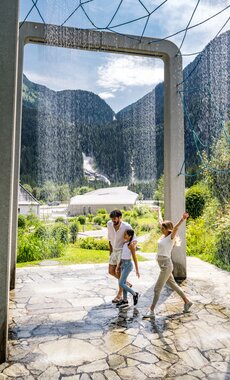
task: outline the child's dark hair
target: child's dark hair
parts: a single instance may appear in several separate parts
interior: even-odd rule
[[[126,231],[127,235],[131,238],[130,239],[128,243],[129,246],[132,241],[134,234],[134,230],[130,229]]]

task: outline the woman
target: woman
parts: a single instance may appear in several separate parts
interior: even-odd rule
[[[129,307],[127,296],[128,292],[132,294],[133,298],[133,303],[135,307],[138,301],[139,294],[132,289],[127,285],[127,280],[128,276],[133,269],[133,265],[131,260],[131,256],[132,256],[135,266],[137,276],[140,277],[137,260],[136,253],[135,245],[131,244],[134,237],[134,232],[131,228],[124,233],[124,238],[125,242],[123,245],[121,257],[121,261],[118,263],[115,271],[118,273],[121,271],[119,282],[119,286],[123,289],[123,299],[117,303],[117,307],[121,308],[125,308]]]
[[[181,289],[176,283],[172,274],[173,269],[173,265],[171,257],[172,250],[174,245],[177,244],[178,246],[178,237],[176,236],[178,229],[182,223],[188,219],[189,215],[187,212],[183,213],[182,217],[174,227],[172,222],[167,220],[163,221],[160,208],[159,206],[158,211],[158,216],[161,230],[163,234],[158,241],[158,249],[157,258],[158,264],[160,268],[160,273],[157,281],[154,288],[154,295],[152,303],[149,310],[142,318],[154,318],[155,314],[154,313],[155,307],[159,299],[160,294],[163,287],[165,283],[178,293],[184,302],[184,313],[188,312],[192,304]]]

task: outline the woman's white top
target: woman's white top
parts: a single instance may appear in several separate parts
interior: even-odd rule
[[[127,260],[131,259],[131,250],[129,249],[128,242],[127,242],[125,243],[124,244],[122,250],[122,252],[121,259],[126,260]]]
[[[171,258],[171,254],[175,241],[175,239],[171,239],[171,235],[170,233],[167,237],[163,236],[158,240],[158,252],[157,257],[162,256],[166,257]]]

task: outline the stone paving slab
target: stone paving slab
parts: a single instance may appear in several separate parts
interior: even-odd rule
[[[152,297],[154,283],[159,272],[156,261],[140,262],[141,279],[137,279],[134,272],[129,276],[135,288],[142,295],[137,307],[130,306],[128,310],[119,311],[111,302],[116,292],[116,281],[107,274],[107,266],[103,264],[21,268],[17,270],[17,283],[15,291],[10,292],[10,314],[9,355],[7,363],[0,364],[0,379],[77,380],[145,380],[149,379],[188,380],[198,379],[221,380],[230,380],[230,293],[229,289],[230,274],[195,258],[188,258],[188,279],[181,286],[194,303],[190,313],[182,314],[183,305],[177,294],[165,287],[160,299],[155,320],[143,320],[142,315],[146,310]]]

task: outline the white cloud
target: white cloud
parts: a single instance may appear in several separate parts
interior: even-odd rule
[[[168,2],[161,9],[158,14],[157,25],[161,25],[159,32],[160,37],[165,37],[186,27],[198,0],[191,0],[185,4],[184,0],[177,0],[172,3]],[[202,51],[209,42],[214,38],[229,16],[229,9],[210,20],[192,29],[188,30],[182,49],[182,53],[192,53],[198,51]],[[212,16],[223,9],[230,4],[230,0],[202,0],[199,4],[191,22],[190,26],[197,24]],[[184,31],[176,36],[169,38],[180,47],[180,45],[184,35]],[[194,56],[184,58],[184,65],[193,60]],[[225,27],[222,33],[230,28],[228,23]],[[151,30],[151,25],[148,29],[148,35]]]
[[[110,92],[102,92],[97,95],[99,96],[103,99],[115,98],[114,97],[116,96],[112,93]]]
[[[98,68],[98,73],[99,77],[96,83],[103,88],[108,89],[113,92],[119,90],[123,90],[127,87],[134,86],[151,86],[151,87],[155,85],[163,80],[163,64],[156,64],[156,60],[146,58],[142,57],[126,56],[116,56],[118,55],[108,58],[106,62]]]

